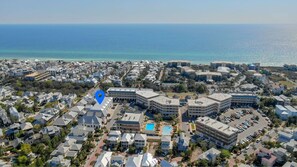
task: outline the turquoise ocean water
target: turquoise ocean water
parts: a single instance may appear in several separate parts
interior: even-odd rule
[[[156,60],[165,61],[178,59],[185,60],[189,60],[195,63],[207,63],[217,60],[221,60],[245,63],[259,62],[266,65],[282,65],[286,63],[293,64],[297,64],[297,25],[191,25],[158,24],[126,25],[122,25],[114,24],[112,25],[0,25],[0,59],[8,58],[31,59],[52,59],[97,61],[116,60]]]

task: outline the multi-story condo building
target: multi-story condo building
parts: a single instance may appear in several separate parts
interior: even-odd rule
[[[205,116],[210,115],[214,113],[218,113],[219,111],[219,102],[216,101],[208,98],[202,97],[204,98],[201,98],[193,100],[188,100],[188,109],[187,113],[189,117],[194,117]]]
[[[182,60],[171,60],[173,61],[169,61],[167,65],[167,66],[171,67],[175,67],[190,66],[191,64],[191,62],[190,61]]]
[[[152,109],[162,114],[163,117],[168,118],[172,117],[176,117],[178,116],[179,106],[180,104],[179,99],[173,99],[163,96],[160,96],[150,99],[150,105],[151,109]]]
[[[221,81],[222,79],[222,74],[218,72],[213,72],[207,71],[203,72],[200,71],[196,72],[196,80],[199,81],[212,82],[216,81],[215,82]]]
[[[238,133],[238,129],[235,128],[208,117],[199,117],[198,119],[197,117],[196,124],[198,133],[206,138],[207,138],[216,143],[217,145],[228,149],[235,145],[237,141]]]
[[[25,80],[35,81],[39,81],[46,80],[50,77],[50,73],[46,71],[42,71],[44,72],[36,72],[29,74],[24,77]]]
[[[113,97],[114,100],[117,101],[125,101],[123,100],[130,101],[136,101],[136,91],[154,91],[151,89],[146,89],[130,88],[109,88],[107,91],[108,96]]]
[[[136,133],[141,131],[141,126],[142,128],[144,118],[143,113],[134,113],[126,112],[123,117],[119,120],[116,121],[116,129],[121,130],[123,132],[132,132]]]
[[[231,96],[232,96],[231,105],[234,106],[253,106],[257,105],[259,100],[257,95],[255,94],[239,93],[232,93]]]
[[[233,62],[223,61],[214,61],[216,62],[211,62],[210,65],[212,68],[217,69],[217,68],[222,66],[223,67],[228,67],[232,69],[234,68],[235,64]]]
[[[159,94],[154,92],[151,90],[139,90],[141,91],[136,91],[136,103],[144,107],[148,107],[150,106],[150,102],[149,99],[159,96]]]
[[[223,111],[229,108],[230,108],[232,99],[232,96],[229,94],[219,93],[215,93],[209,96],[208,97],[208,98],[216,101],[220,103],[219,108],[220,111]]]

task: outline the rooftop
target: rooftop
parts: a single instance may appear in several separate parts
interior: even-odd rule
[[[179,99],[173,99],[163,96],[160,96],[156,97],[151,99],[151,100],[163,105],[177,105],[179,106],[180,104]]]
[[[211,62],[211,64],[220,64],[218,63],[222,64],[220,63],[225,64],[235,64],[233,62],[225,61],[213,61],[215,62]]]
[[[218,103],[219,102],[217,102],[213,100],[208,98],[203,97],[198,99],[192,100],[188,100],[188,105],[191,106],[203,107]]]
[[[126,123],[126,121],[133,122],[140,122],[143,116],[143,114],[141,113],[134,113],[126,112],[122,118],[121,121],[125,121]]]
[[[136,92],[137,90],[148,91],[154,91],[151,89],[147,89],[133,88],[124,88],[112,87],[108,89],[107,92],[112,91],[116,91],[131,92]]]
[[[149,90],[139,90],[141,91],[136,91],[136,94],[146,98],[152,98],[158,96],[159,96],[159,94]]]
[[[285,110],[286,111],[287,110],[284,106],[280,105],[276,105],[276,109],[277,108],[280,110]]]
[[[287,105],[286,104],[285,108],[290,111],[293,112],[297,112],[297,111],[294,107]]]
[[[221,101],[222,101],[226,100],[233,97],[229,94],[219,93],[215,93],[209,96],[208,97],[214,100]]]
[[[229,136],[237,132],[239,130],[236,128],[232,127],[228,125],[218,121],[210,118],[208,117],[199,117],[197,120],[197,122],[201,123],[205,125],[223,133],[226,135],[230,135]]]
[[[201,72],[203,71],[198,71],[197,70],[196,75],[211,75],[222,76],[222,74],[218,72],[213,72],[207,71]]]

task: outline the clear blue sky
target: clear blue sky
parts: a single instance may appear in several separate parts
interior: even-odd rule
[[[224,23],[226,24],[231,23],[235,24],[240,23],[272,23],[278,24],[282,23],[297,24],[297,0],[0,0],[0,24],[15,23],[34,23],[38,24],[43,23]]]

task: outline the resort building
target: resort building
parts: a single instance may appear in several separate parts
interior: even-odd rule
[[[219,111],[219,103],[217,101],[207,98],[203,97],[198,99],[192,100],[188,100],[188,109],[187,113],[189,117],[194,117],[205,116],[210,115],[214,113],[218,113]]]
[[[224,76],[229,77],[230,75],[230,71],[231,71],[229,67],[224,67],[220,66],[219,68],[218,66],[217,72],[221,73],[223,77]]]
[[[51,75],[49,72],[45,71],[46,72],[36,72],[29,74],[24,77],[24,80],[33,81],[40,81],[48,79]]]
[[[214,61],[216,62],[211,62],[210,65],[212,68],[216,69],[221,66],[224,67],[228,67],[232,69],[234,68],[235,64],[233,62],[223,61]]]
[[[190,67],[186,66],[185,67],[181,67],[180,70],[181,70],[181,74],[187,76],[191,75],[195,75],[195,73],[196,71]]]
[[[230,108],[232,99],[232,96],[229,94],[219,93],[215,93],[209,96],[208,97],[208,98],[216,101],[219,102],[219,111],[223,111]]]
[[[202,72],[201,71],[199,72],[200,71],[196,72],[196,79],[197,81],[212,82],[217,82],[222,80],[222,74],[218,72],[208,72],[210,71]]]
[[[197,130],[200,135],[205,137],[216,143],[217,145],[228,149],[236,144],[238,135],[238,129],[234,128],[230,126],[208,117],[200,117],[196,120],[196,124]]]
[[[123,117],[119,120],[116,121],[116,125],[117,129],[123,132],[132,132],[136,133],[141,131],[141,128],[143,124],[144,118],[143,113],[134,113],[126,112]]]
[[[254,106],[258,104],[259,100],[258,96],[255,94],[239,93],[232,93],[231,96],[232,96],[231,105],[234,106]]]
[[[150,107],[150,103],[149,99],[159,96],[159,94],[149,90],[145,91],[146,90],[142,90],[140,91],[136,91],[136,102],[137,104],[142,106],[145,107],[149,108]]]
[[[182,60],[171,60],[173,61],[169,61],[167,64],[168,67],[177,67],[190,66],[191,64],[191,62],[190,61]]]
[[[154,91],[151,89],[146,89],[130,88],[109,88],[107,91],[108,96],[113,97],[114,100],[117,101],[125,101],[123,100],[130,101],[136,101],[136,93],[137,89],[139,92],[140,90],[145,91]]]
[[[168,118],[172,117],[176,117],[178,116],[179,106],[180,104],[179,99],[173,99],[163,96],[160,96],[150,99],[150,108],[162,114],[163,117]]]

